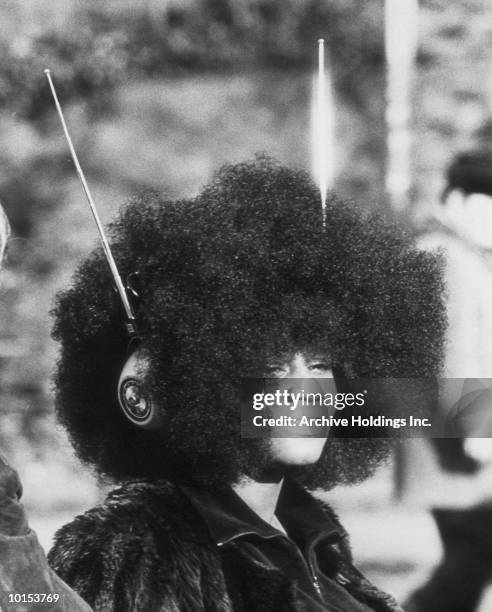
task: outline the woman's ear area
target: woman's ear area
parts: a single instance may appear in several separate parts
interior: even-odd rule
[[[148,358],[144,349],[138,348],[128,357],[123,367],[119,378],[117,391],[119,404],[125,416],[131,423],[140,428],[151,430],[159,429],[162,424],[162,418],[152,397],[145,383],[145,378],[148,368]]]

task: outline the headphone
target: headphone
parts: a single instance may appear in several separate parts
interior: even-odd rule
[[[155,402],[145,385],[144,378],[148,368],[148,357],[144,349],[137,348],[128,358],[123,367],[119,377],[117,389],[119,406],[127,419],[134,425],[141,429],[148,430],[155,430],[160,428],[163,420]]]

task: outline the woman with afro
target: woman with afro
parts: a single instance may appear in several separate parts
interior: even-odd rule
[[[122,277],[129,280],[138,334],[129,341],[119,300],[102,250],[96,250],[77,270],[71,288],[59,296],[55,309],[54,338],[60,342],[61,352],[56,376],[57,412],[81,460],[120,485],[101,506],[87,512],[59,531],[49,558],[52,568],[96,611],[321,611],[388,612],[400,609],[394,601],[371,585],[352,565],[347,535],[331,509],[311,496],[308,490],[364,480],[388,454],[388,439],[338,437],[335,431],[301,438],[241,436],[242,381],[249,378],[322,379],[362,378],[369,380],[415,379],[407,399],[425,410],[433,402],[423,381],[439,372],[444,321],[439,266],[433,256],[415,251],[406,235],[379,215],[359,216],[353,206],[334,197],[328,200],[324,224],[318,192],[306,174],[287,169],[264,157],[252,162],[223,168],[195,199],[172,202],[153,194],[133,200],[111,228],[112,249]]]

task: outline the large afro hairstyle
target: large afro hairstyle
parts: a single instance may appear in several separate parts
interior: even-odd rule
[[[70,288],[57,297],[53,337],[62,344],[55,380],[57,413],[81,459],[104,476],[117,480],[162,478],[211,488],[233,483],[243,474],[257,475],[268,463],[268,440],[242,438],[239,407],[241,382],[246,376],[262,375],[268,356],[313,347],[328,353],[336,370],[360,377],[433,377],[439,372],[445,323],[440,266],[434,256],[415,250],[410,236],[380,213],[360,213],[352,204],[330,195],[323,225],[319,193],[306,173],[288,169],[263,156],[252,162],[225,166],[195,199],[169,201],[154,193],[132,200],[109,229],[113,252],[123,279],[132,274],[139,296],[136,305],[141,347],[148,356],[147,384],[164,418],[160,431],[139,430],[124,417],[117,401],[117,381],[129,352],[122,311],[102,249],[96,249],[78,268]],[[322,457],[314,467],[295,468],[293,475],[306,485],[328,487],[339,482],[364,478],[388,451],[382,440],[329,439]]]

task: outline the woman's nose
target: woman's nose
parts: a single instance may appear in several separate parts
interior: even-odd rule
[[[289,365],[289,378],[298,378],[300,379],[309,378],[311,374],[308,366],[305,360],[302,355],[296,355],[292,360]]]

